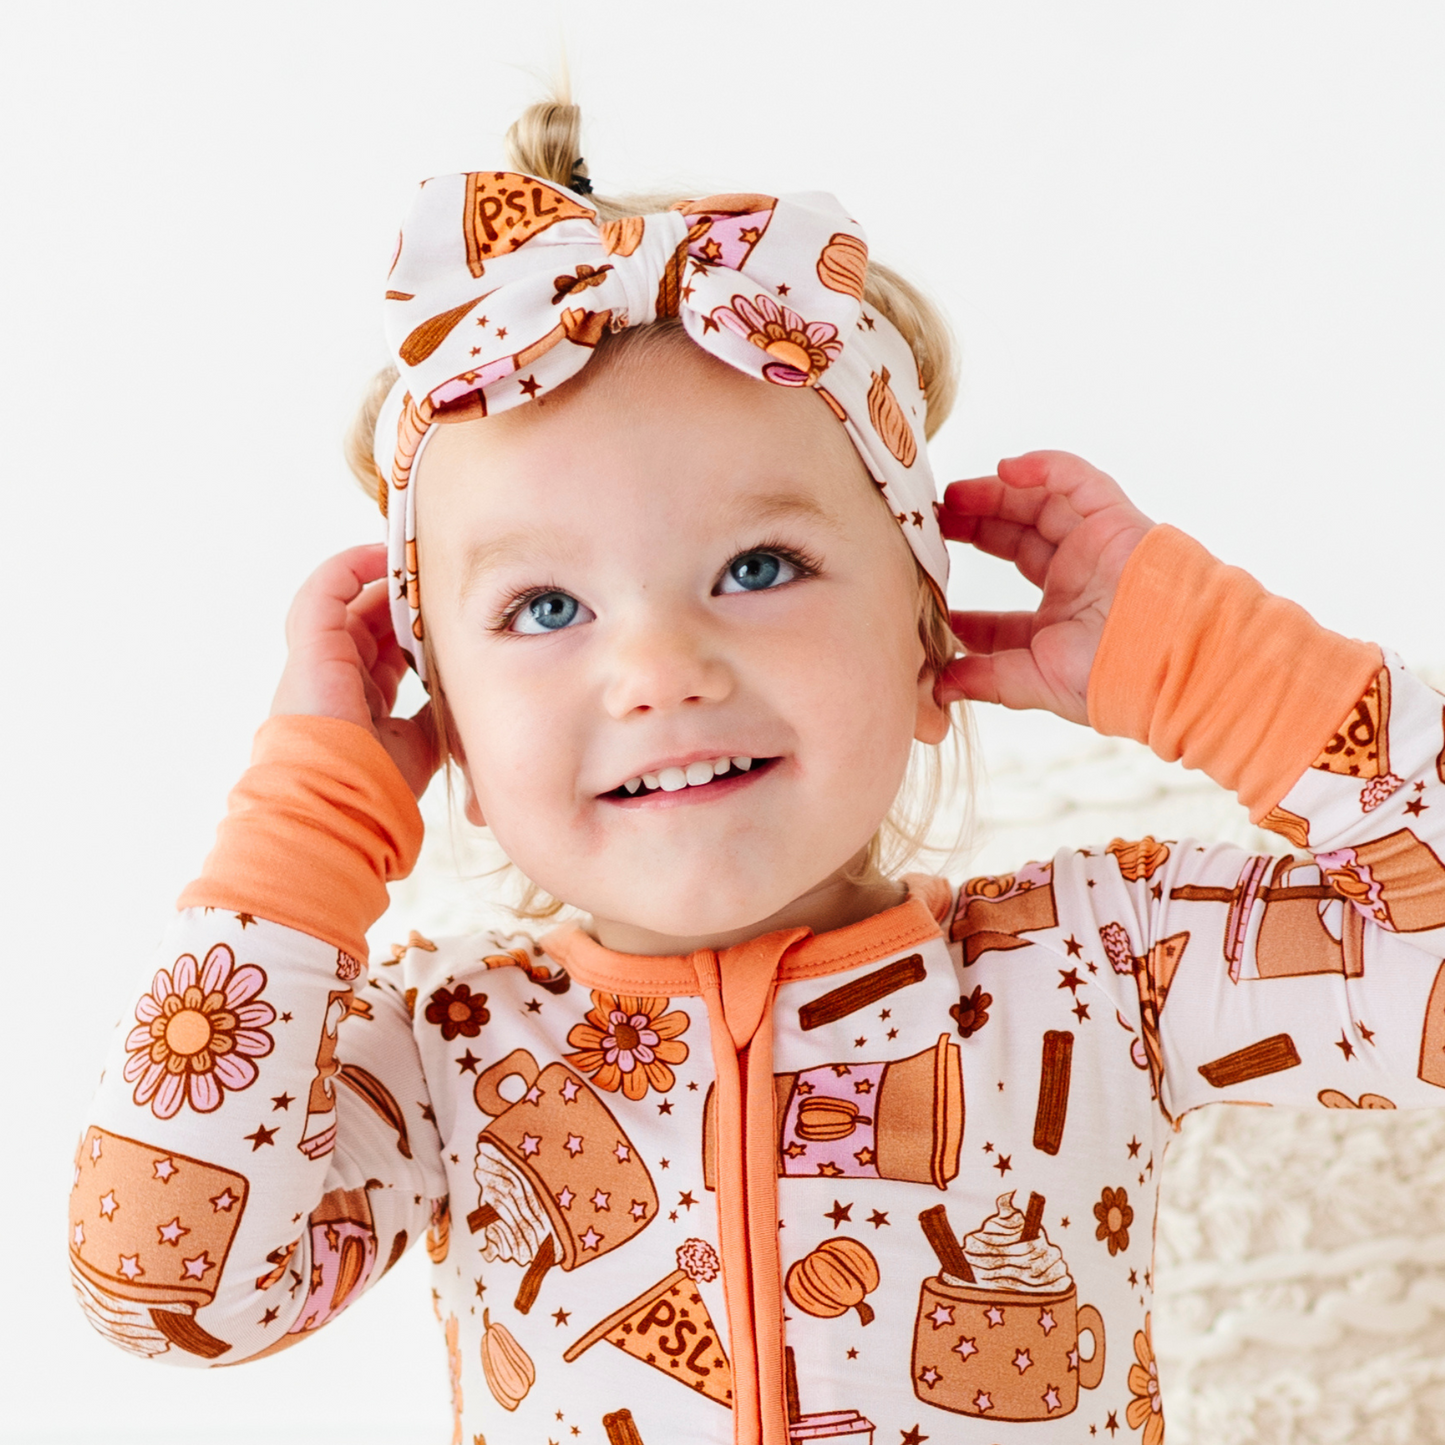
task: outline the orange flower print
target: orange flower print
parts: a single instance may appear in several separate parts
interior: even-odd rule
[[[568,1062],[591,1077],[596,1087],[612,1093],[620,1088],[627,1098],[640,1101],[650,1088],[664,1094],[672,1088],[676,1078],[670,1065],[683,1063],[690,1051],[680,1038],[690,1025],[687,1014],[681,1011],[666,1012],[670,999],[617,996],[595,990],[592,994],[593,1008],[569,1033],[568,1041],[578,1051],[565,1056]]]
[[[771,297],[760,293],[752,302],[741,295],[733,295],[730,307],[719,307],[712,312],[710,319],[752,342],[772,358],[763,368],[763,377],[780,385],[801,386],[812,385],[843,350],[836,327],[824,322],[809,323],[789,308],[782,307]]]
[[[461,983],[452,988],[443,987],[435,991],[427,1004],[424,1016],[427,1021],[440,1027],[443,1039],[450,1042],[460,1035],[469,1039],[477,1038],[482,1026],[489,1022],[490,1012],[486,1006],[487,994],[472,994],[469,985]]]
[[[1096,1240],[1107,1240],[1110,1256],[1128,1249],[1129,1244],[1129,1228],[1134,1218],[1134,1212],[1127,1200],[1127,1192],[1123,1187],[1116,1190],[1105,1187],[1102,1192],[1101,1200],[1092,1207],[1097,1222]]]
[[[1151,1318],[1146,1314],[1144,1330],[1134,1333],[1134,1347],[1137,1363],[1130,1367],[1128,1382],[1132,1396],[1126,1411],[1127,1424],[1133,1429],[1143,1428],[1142,1445],[1162,1445],[1165,1433],[1156,1360],[1152,1346]]]
[[[201,966],[191,954],[180,956],[170,970],[161,969],[135,1008],[136,1025],[124,1043],[130,1056],[124,1068],[125,1081],[135,1083],[134,1100],[137,1105],[149,1104],[157,1118],[171,1118],[188,1102],[197,1113],[209,1113],[220,1107],[226,1090],[245,1090],[259,1075],[254,1060],[272,1052],[273,1040],[264,1027],[275,1020],[275,1009],[258,997],[267,983],[265,972],[253,963],[237,968],[232,950],[223,943],[211,948]]]

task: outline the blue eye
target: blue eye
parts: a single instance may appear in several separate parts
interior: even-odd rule
[[[592,614],[571,595],[558,591],[549,591],[535,596],[523,605],[514,619],[511,630],[518,633],[537,634],[565,629],[578,621],[591,620]]]
[[[721,593],[765,590],[795,579],[801,574],[799,569],[785,558],[773,552],[758,551],[743,554],[729,563],[718,589]]]

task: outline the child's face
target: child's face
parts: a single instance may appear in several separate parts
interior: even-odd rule
[[[918,585],[911,554],[842,428],[817,396],[744,377],[683,341],[595,366],[564,392],[492,418],[443,427],[428,443],[417,482],[422,611],[469,782],[468,817],[488,824],[507,855],[547,892],[591,913],[604,944],[611,921],[674,939],[731,933],[768,918],[845,867],[864,848],[896,796],[915,736],[935,743],[946,733],[916,628]],[[753,766],[701,786],[628,794],[627,781],[721,758],[752,758]]]

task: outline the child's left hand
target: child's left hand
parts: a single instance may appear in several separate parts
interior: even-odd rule
[[[939,516],[944,536],[1010,561],[1043,593],[1035,612],[951,612],[952,627],[968,654],[948,665],[935,687],[936,697],[944,703],[965,697],[1019,709],[1040,707],[1076,723],[1087,724],[1087,688],[1093,661],[1122,571],[1135,546],[1154,523],[1133,506],[1114,480],[1075,455],[1040,450],[1000,462],[996,476],[959,481],[948,486]]]

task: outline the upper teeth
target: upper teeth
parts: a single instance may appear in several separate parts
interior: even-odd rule
[[[672,792],[691,786],[702,786],[732,768],[744,773],[752,767],[753,758],[744,756],[730,757],[725,756],[713,760],[693,762],[684,767],[670,767],[662,769],[656,774],[646,773],[628,780],[623,785],[628,794],[635,794],[642,788]]]

